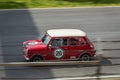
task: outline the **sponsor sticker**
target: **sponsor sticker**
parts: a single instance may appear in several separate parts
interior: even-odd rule
[[[59,49],[55,49],[54,53],[54,57],[57,58],[62,58],[64,55],[64,51],[62,49],[58,48]]]

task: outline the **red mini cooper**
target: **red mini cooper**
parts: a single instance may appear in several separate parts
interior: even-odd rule
[[[49,61],[53,60],[51,61],[62,60],[77,60],[88,61],[93,57],[94,57],[96,51],[93,44],[89,41],[86,35],[86,33],[80,30],[76,29],[54,29],[52,30],[48,30],[44,36],[43,37],[43,38],[36,40],[30,40],[23,42],[23,54],[26,60],[35,62],[42,61]]]

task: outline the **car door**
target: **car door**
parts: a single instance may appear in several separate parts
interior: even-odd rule
[[[68,52],[68,44],[67,46],[68,42],[67,38],[55,38],[51,41],[49,51],[50,52],[49,57],[51,57],[51,60],[64,60],[68,58],[66,55]]]
[[[79,44],[79,38],[77,37],[70,37],[69,40],[69,55],[68,56],[70,60],[74,60],[78,59],[79,53],[81,52],[81,48]]]

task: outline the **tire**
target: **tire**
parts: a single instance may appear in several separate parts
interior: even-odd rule
[[[30,61],[33,62],[39,62],[43,60],[41,56],[35,55],[37,56],[33,56]]]
[[[88,54],[83,54],[80,58],[81,61],[90,61],[91,56]]]

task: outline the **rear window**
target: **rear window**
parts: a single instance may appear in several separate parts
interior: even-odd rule
[[[85,38],[81,38],[79,39],[80,43],[81,47],[82,46],[86,45],[87,42],[86,42]]]

